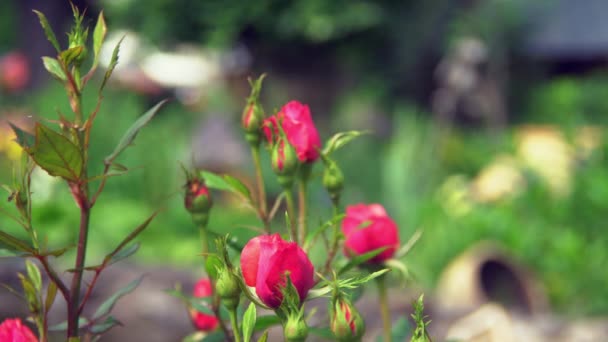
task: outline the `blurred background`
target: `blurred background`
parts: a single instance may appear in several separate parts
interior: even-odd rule
[[[140,267],[185,270],[176,281],[192,283],[201,265],[196,231],[182,205],[183,174],[179,163],[232,174],[249,183],[253,177],[248,149],[238,126],[249,89],[246,78],[267,73],[262,99],[268,116],[292,98],[308,104],[324,140],[335,132],[356,129],[374,132],[335,154],[346,175],[344,203],[381,202],[400,225],[403,244],[419,229],[424,235],[405,260],[413,279],[409,286],[437,292],[436,301],[452,308],[504,297],[506,307],[521,299],[526,310],[549,311],[565,319],[608,315],[608,276],[604,269],[608,254],[608,235],[605,230],[608,201],[608,149],[605,126],[608,116],[608,2],[601,0],[399,0],[190,1],[186,0],[73,0],[74,4],[86,12],[90,26],[103,8],[109,28],[102,64],[107,63],[115,43],[125,35],[118,64],[96,122],[91,147],[92,173],[102,171],[102,158],[111,152],[124,131],[142,113],[162,98],[175,98],[138,137],[136,145],[122,155],[119,162],[132,168],[128,175],[111,179],[93,215],[89,261],[101,258],[130,229],[159,207],[165,208],[141,238],[142,246],[132,261]],[[28,125],[29,118],[52,119],[70,110],[64,91],[43,69],[40,56],[55,54],[31,9],[45,13],[61,41],[71,25],[71,10],[68,1],[7,0],[0,2],[0,183],[11,183],[13,166],[20,155],[6,121]],[[66,186],[42,172],[34,173],[35,224],[52,245],[63,246],[74,242],[78,215]],[[219,233],[231,232],[243,241],[256,233],[242,227],[257,225],[255,218],[227,196],[218,199],[211,215],[211,229]],[[312,188],[313,222],[318,222],[331,213],[329,199],[317,179]],[[271,198],[281,191],[269,167],[265,168]],[[449,270],[459,269],[474,269],[470,279],[451,278]],[[94,89],[85,96],[85,109],[95,107]],[[2,228],[18,234],[18,227],[2,217]],[[516,290],[501,289],[501,284],[515,284]],[[471,290],[473,303],[461,296]]]

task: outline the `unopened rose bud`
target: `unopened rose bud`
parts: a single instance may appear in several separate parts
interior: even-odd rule
[[[198,225],[205,225],[208,221],[209,212],[212,206],[212,199],[209,190],[204,184],[204,180],[197,178],[189,179],[186,185],[186,190],[184,203],[185,207],[191,214],[193,221]]]
[[[285,188],[290,187],[293,183],[293,178],[298,166],[298,160],[294,148],[281,137],[273,146],[272,155],[272,167],[274,171],[278,176],[279,183]]]
[[[336,338],[337,341],[360,341],[365,331],[365,324],[359,313],[351,303],[345,299],[340,298],[336,300],[334,305],[330,312],[330,327],[332,332]]]
[[[284,327],[284,337],[286,341],[293,342],[305,341],[308,334],[308,327],[303,317],[288,317],[287,321]]]
[[[20,319],[17,318],[13,319],[7,319],[0,324],[0,341],[5,341],[34,342],[38,342],[38,338],[34,334],[27,326],[22,323]]]
[[[224,305],[227,309],[232,310],[238,306],[240,298],[241,291],[239,285],[239,281],[235,274],[231,271],[225,267],[220,273],[217,281],[215,285],[216,291],[220,297]]]
[[[261,140],[261,128],[264,118],[264,114],[262,109],[260,105],[256,102],[249,102],[243,111],[242,120],[242,126],[245,133],[246,139],[251,146],[257,147]]]
[[[337,201],[343,188],[344,178],[343,174],[339,167],[334,161],[328,160],[326,163],[322,179],[322,183],[330,195],[332,201]]]

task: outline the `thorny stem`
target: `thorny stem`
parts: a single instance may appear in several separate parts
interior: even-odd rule
[[[267,203],[265,189],[264,181],[262,173],[259,148],[251,146],[251,150],[252,154],[256,173],[256,180],[258,199],[258,203],[260,215],[261,220],[263,221],[264,227],[266,233],[270,233],[270,220],[268,214]]]
[[[307,196],[307,180],[300,180],[298,183],[298,196],[299,212],[298,223],[299,241],[305,241],[307,233],[307,221],[306,223],[307,215],[307,202],[306,204]]]
[[[385,280],[387,275],[382,275],[376,278],[379,294],[379,303],[383,324],[383,333],[385,342],[392,342],[391,325],[392,325],[388,303],[386,284]]]
[[[289,218],[289,226],[290,234],[292,241],[298,243],[298,237],[295,219],[295,205],[293,196],[293,192],[290,188],[286,188],[284,191],[285,196],[287,205],[287,210]]]

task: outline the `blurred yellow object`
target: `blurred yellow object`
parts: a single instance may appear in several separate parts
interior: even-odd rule
[[[568,143],[563,134],[557,127],[548,125],[529,125],[521,127],[516,133],[517,151],[518,156],[524,165],[540,176],[547,184],[554,195],[561,196],[567,196],[571,190],[571,184],[574,168],[574,149]]]
[[[10,160],[17,160],[20,158],[22,150],[20,146],[14,141],[16,137],[13,131],[9,128],[0,126],[0,153],[5,155]]]
[[[495,202],[506,197],[517,193],[525,188],[526,184],[525,180],[515,158],[508,155],[498,155],[491,163],[481,170],[470,186],[470,190],[471,196],[475,201],[483,203]]]

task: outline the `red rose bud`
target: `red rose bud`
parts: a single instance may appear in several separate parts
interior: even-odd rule
[[[245,130],[246,139],[252,146],[256,147],[259,145],[261,138],[261,129],[264,116],[263,110],[262,110],[260,105],[256,101],[248,103],[243,112],[242,121],[242,125],[244,132]]]
[[[318,151],[321,147],[320,137],[312,119],[309,107],[297,101],[291,101],[282,107],[282,108],[276,115],[265,120],[263,130],[269,143],[271,144],[278,139],[279,135],[278,123],[280,122],[282,127],[289,142],[295,149],[299,161],[305,163],[311,163],[315,161],[320,157]]]
[[[341,192],[343,188],[344,178],[343,173],[335,162],[331,160],[327,160],[325,163],[325,167],[324,172],[322,178],[322,183],[323,185],[330,195],[332,201],[336,202],[339,198]]]
[[[193,323],[198,330],[208,332],[216,329],[220,321],[213,315],[206,314],[192,309],[190,311],[190,316]],[[204,298],[212,296],[212,286],[210,280],[205,278],[202,278],[195,284],[193,292],[193,296],[197,298]]]
[[[22,323],[20,319],[6,319],[0,326],[0,341],[5,342],[38,342],[38,339],[28,327]]]
[[[274,171],[278,176],[279,183],[284,187],[290,187],[293,183],[293,178],[298,166],[298,161],[293,147],[289,143],[285,143],[284,139],[280,138],[275,144],[273,148],[271,157],[272,167]]]
[[[350,302],[343,298],[340,298],[335,301],[334,307],[330,310],[330,326],[331,330],[338,341],[360,341],[365,331],[365,324],[359,313],[356,309]]]
[[[383,247],[387,247],[384,251],[369,260],[368,263],[380,263],[392,257],[399,245],[399,237],[398,228],[396,224],[387,214],[384,208],[379,204],[359,204],[346,207],[346,215],[342,223],[342,230],[345,236],[344,251],[347,256],[361,255]]]
[[[296,342],[305,341],[308,334],[308,327],[304,319],[301,315],[298,315],[294,317],[288,317],[287,321],[284,326],[284,337],[286,341],[291,342]]]
[[[228,268],[225,268],[221,270],[215,286],[217,293],[222,300],[222,302],[226,308],[230,310],[234,309],[238,306],[240,298],[241,291],[239,285],[239,281],[235,274]]]
[[[253,238],[246,244],[241,253],[241,268],[246,285],[254,287],[259,298],[268,306],[274,309],[281,305],[283,298],[282,288],[286,286],[286,279],[287,273],[298,294],[301,304],[314,284],[314,268],[305,252],[294,242],[284,241],[278,233],[272,235],[263,235]]]
[[[206,225],[208,220],[209,212],[212,206],[212,199],[209,190],[204,183],[204,180],[197,178],[188,179],[186,186],[186,190],[184,203],[185,207],[191,214],[194,222],[198,225]]]

